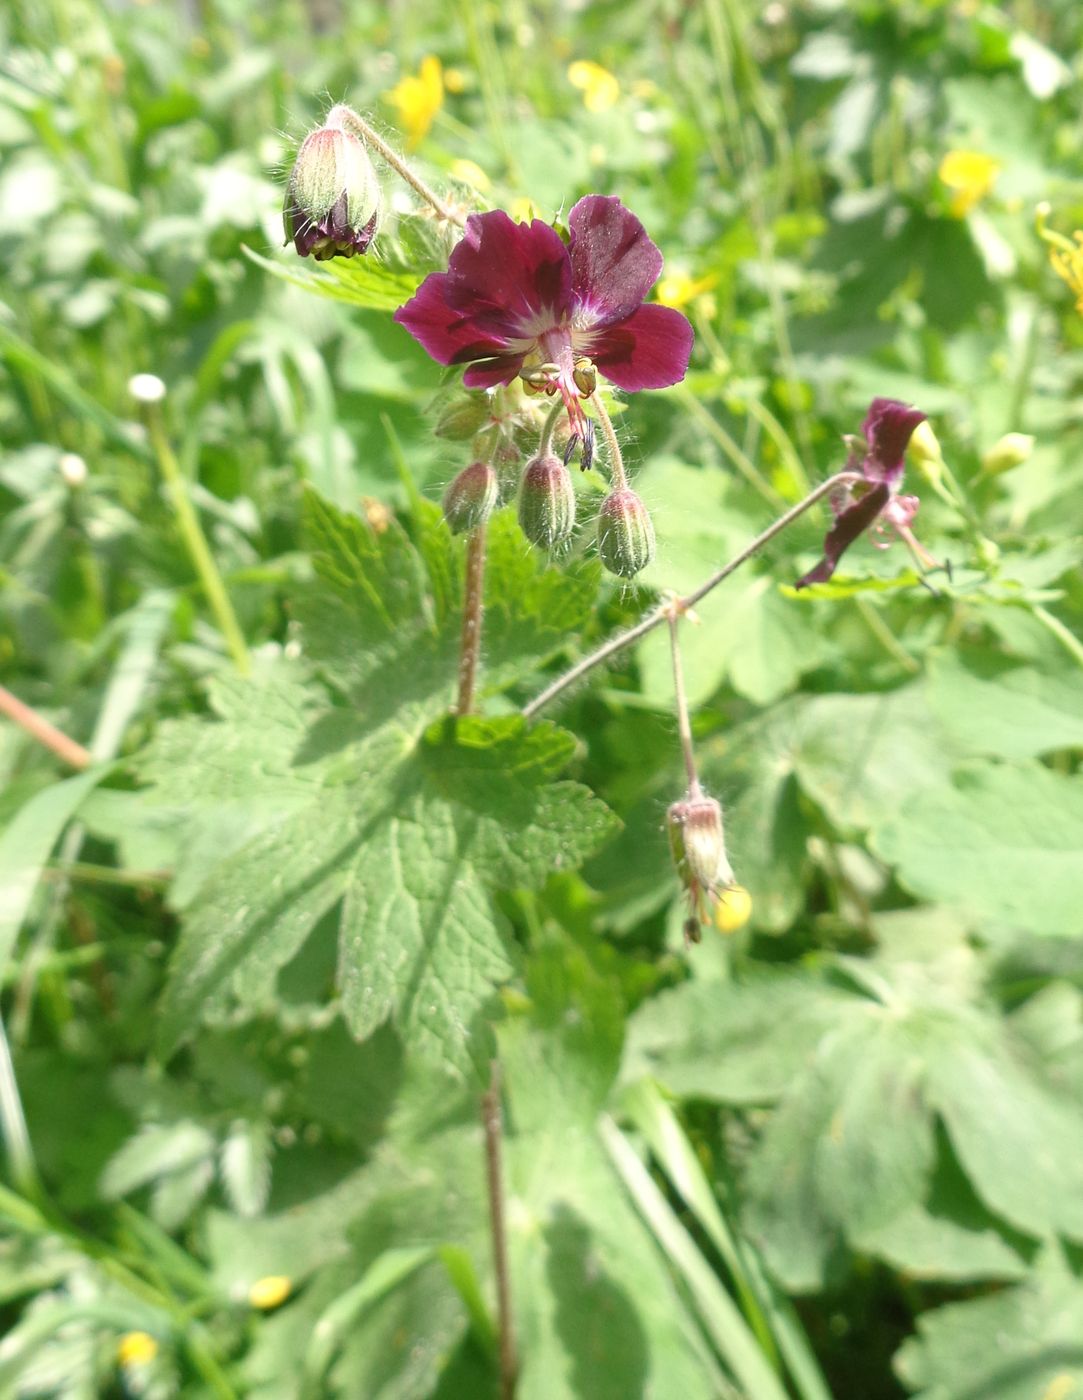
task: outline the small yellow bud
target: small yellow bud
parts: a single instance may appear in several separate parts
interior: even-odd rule
[[[906,452],[916,468],[932,485],[938,486],[942,478],[943,461],[942,450],[938,440],[928,420],[923,420],[913,431]]]
[[[722,934],[732,934],[741,929],[749,920],[752,908],[752,900],[748,890],[739,885],[733,885],[721,892],[715,910],[715,924]]]
[[[249,1290],[248,1299],[251,1306],[264,1311],[268,1311],[278,1307],[290,1296],[292,1285],[289,1277],[281,1275],[270,1275],[259,1279],[252,1284]]]
[[[117,1362],[121,1368],[128,1369],[147,1365],[155,1359],[159,1350],[159,1344],[153,1336],[143,1331],[133,1331],[122,1335],[117,1346]]]
[[[1032,453],[1036,438],[1028,434],[1013,432],[1004,435],[989,449],[982,455],[982,470],[989,475],[997,475],[1011,470],[1027,461]]]

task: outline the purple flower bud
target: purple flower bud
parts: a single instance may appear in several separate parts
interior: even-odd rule
[[[377,229],[380,193],[377,177],[363,142],[343,126],[340,107],[331,110],[324,125],[304,139],[290,175],[282,214],[286,242],[293,241],[299,255],[325,260],[335,256],[351,257],[368,249]]]
[[[498,497],[498,483],[496,473],[488,463],[477,461],[462,470],[453,480],[445,491],[442,504],[445,520],[453,534],[465,533],[486,522],[496,505]]]
[[[533,458],[525,468],[520,489],[518,516],[522,530],[531,543],[551,552],[568,539],[574,527],[576,503],[574,487],[569,472],[556,456],[551,454]]]
[[[672,853],[680,878],[692,892],[695,887],[713,895],[735,883],[725,847],[722,808],[715,799],[700,795],[671,804],[667,813],[667,825]]]
[[[638,495],[625,486],[615,491],[603,501],[599,511],[597,527],[597,539],[599,556],[607,570],[621,577],[632,578],[652,561],[655,551],[655,534],[650,515]]]

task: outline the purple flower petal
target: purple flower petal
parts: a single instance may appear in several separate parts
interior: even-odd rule
[[[464,374],[463,383],[466,388],[487,388],[511,383],[522,367],[525,356],[520,355],[505,355],[471,365]]]
[[[863,424],[863,432],[869,451],[862,464],[862,469],[867,480],[897,485],[902,478],[905,452],[914,431],[927,415],[898,401],[878,397],[873,399]]]
[[[679,382],[685,376],[694,338],[692,326],[681,313],[672,308],[651,304],[639,307],[619,324],[596,332],[592,339],[588,353],[599,371],[618,387],[627,391],[665,387]]]
[[[471,318],[449,306],[444,292],[449,275],[445,273],[430,273],[410,300],[393,315],[438,363],[447,365],[501,354],[507,347],[505,338],[481,331]]]
[[[540,220],[517,224],[502,209],[479,215],[470,215],[464,235],[450,255],[445,293],[449,305],[492,328],[500,327],[508,336],[521,335],[540,316],[550,312],[555,324],[570,307],[571,271],[568,250],[554,228]]]
[[[831,578],[843,553],[876,519],[889,501],[891,493],[888,484],[883,482],[876,485],[852,505],[840,513],[824,539],[824,556],[815,567],[795,583],[794,588],[800,589],[813,584],[825,582]]]
[[[611,325],[628,317],[642,302],[662,272],[663,259],[659,250],[650,240],[641,222],[614,197],[590,195],[579,200],[569,213],[571,273],[571,289],[578,306],[585,309],[598,325]]]
[[[553,228],[539,220],[519,225],[499,210],[469,217],[464,235],[451,253],[447,272],[429,274],[413,298],[395,313],[395,320],[404,326],[439,363],[450,364],[497,355],[517,339],[534,339],[540,321],[558,322],[570,307],[570,263],[567,249]]]

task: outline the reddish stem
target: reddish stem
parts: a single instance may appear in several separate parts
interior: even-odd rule
[[[469,533],[467,552],[456,713],[462,717],[473,712],[482,628],[484,577],[486,549],[486,525],[482,524]]]
[[[78,769],[86,769],[93,761],[91,752],[59,730],[35,710],[25,704],[4,687],[0,686],[0,711],[69,765]]]

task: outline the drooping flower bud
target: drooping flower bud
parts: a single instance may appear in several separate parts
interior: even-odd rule
[[[638,495],[629,488],[625,487],[615,491],[603,501],[599,511],[597,527],[598,553],[606,569],[621,577],[632,578],[650,563],[655,554],[655,534],[650,515]]]
[[[440,412],[434,430],[437,436],[453,440],[466,440],[478,433],[489,420],[491,415],[491,407],[484,394],[474,392],[467,396],[457,396],[444,406]]]
[[[460,471],[445,491],[442,504],[445,519],[453,534],[465,533],[476,528],[487,521],[498,501],[498,481],[495,471],[488,463],[477,461]]]
[[[520,489],[518,512],[519,523],[528,541],[551,552],[568,539],[574,527],[576,502],[575,491],[569,471],[555,455],[549,454],[531,459],[524,471]]]
[[[322,127],[305,137],[289,178],[283,212],[283,222],[286,242],[293,241],[299,255],[324,260],[337,256],[351,257],[367,250],[375,234],[379,217],[380,192],[377,177],[363,142],[344,125],[347,109],[335,106]]]
[[[726,852],[721,804],[712,798],[700,795],[671,804],[667,813],[667,825],[672,853],[679,874],[686,885],[694,885],[714,895],[735,883]]]

